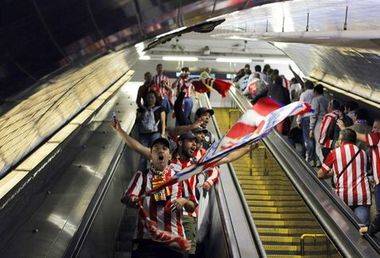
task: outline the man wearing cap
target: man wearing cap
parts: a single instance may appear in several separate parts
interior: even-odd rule
[[[183,189],[183,183],[181,182],[172,185],[155,194],[143,197],[142,201],[142,205],[139,205],[139,214],[137,230],[135,237],[135,246],[132,257],[184,257],[185,254],[177,248],[189,250],[189,243],[184,240],[186,236],[183,224],[183,210],[190,212],[194,211],[196,204],[195,196],[187,189],[186,195]],[[146,172],[137,171],[130,183],[122,198],[123,203],[133,206],[137,206],[140,197],[159,184],[170,179],[176,173],[172,166],[168,165],[171,158],[169,147],[169,141],[164,138],[157,138],[152,144],[150,148],[151,156],[151,166]],[[151,227],[147,226],[147,220],[154,222],[158,230],[165,232],[171,237],[170,241],[162,239],[157,239],[157,235],[153,235]],[[117,131],[121,130],[120,124],[115,123],[115,128]],[[167,241],[166,245],[157,241],[163,241]],[[173,248],[173,243],[177,243],[176,247],[177,249]],[[182,241],[176,241],[176,239],[182,239]]]

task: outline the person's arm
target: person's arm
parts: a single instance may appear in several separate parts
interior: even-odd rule
[[[168,127],[167,130],[170,135],[174,136],[182,134],[190,131],[199,127],[202,123],[202,121],[198,120],[192,124],[188,125],[179,126],[173,127]]]
[[[335,161],[335,151],[331,151],[326,158],[323,163],[321,168],[318,170],[317,175],[319,179],[325,179],[330,177],[333,175],[333,171],[331,171],[332,166]]]
[[[367,143],[368,142],[367,139],[367,135],[366,134],[356,133],[357,139],[357,140]]]
[[[164,136],[166,135],[166,114],[164,110],[160,113],[161,127],[161,135]]]
[[[138,90],[136,101],[136,103],[139,108],[143,108],[143,106],[142,99],[143,101],[142,94],[142,87],[141,89],[142,85]]]
[[[138,198],[140,194],[143,182],[143,175],[141,171],[139,171],[135,173],[121,199],[121,202],[132,207],[136,207],[137,206]]]
[[[137,152],[149,160],[151,159],[151,152],[149,148],[143,145],[125,132],[121,127],[120,123],[117,119],[116,122],[112,123],[112,126],[117,133],[121,136],[128,147]]]
[[[254,145],[249,145],[242,148],[236,150],[232,152],[225,157],[220,160],[216,163],[216,166],[222,165],[223,164],[232,162],[240,158],[249,152],[249,151],[254,149],[258,147],[258,144],[252,144]]]
[[[219,176],[219,171],[218,167],[213,167],[211,171],[209,176],[206,181],[202,184],[203,189],[208,190],[216,183],[217,183]]]
[[[318,108],[318,102],[317,102],[314,97],[311,103],[311,106],[314,111],[311,115],[310,118],[310,124],[309,128],[310,132],[309,134],[310,138],[313,138],[314,134],[313,132],[317,121],[319,111]]]

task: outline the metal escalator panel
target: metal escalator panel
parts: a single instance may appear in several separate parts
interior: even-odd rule
[[[268,257],[295,257],[299,256],[316,257],[341,257],[314,217],[309,210],[303,200],[296,191],[280,166],[269,151],[262,145],[257,149],[238,160],[233,163],[236,174],[248,205],[254,222],[258,230],[260,238],[263,244]],[[224,134],[234,122],[239,118],[240,114],[238,110],[226,108],[214,108],[217,121],[225,121],[219,124],[220,129]]]

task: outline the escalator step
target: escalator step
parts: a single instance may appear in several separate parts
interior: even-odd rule
[[[287,186],[289,188],[291,187],[289,182],[285,181],[275,181],[271,182],[268,180],[263,181],[257,180],[256,180],[254,178],[247,180],[248,179],[239,180],[240,184],[243,185],[261,185],[278,186]]]
[[[301,249],[300,245],[265,245],[264,243],[264,247],[268,255],[271,254],[289,254],[300,255]],[[305,246],[304,251],[305,254],[308,255],[314,254],[319,255],[327,255],[327,252],[331,250],[331,248],[326,248],[328,247],[324,244],[319,246]]]
[[[302,201],[302,199],[298,196],[294,196],[288,195],[284,196],[279,194],[275,194],[270,196],[260,195],[254,194],[255,190],[243,190],[244,194],[246,195],[246,199],[249,200],[254,200],[273,201]]]
[[[276,189],[272,190],[259,190],[254,187],[251,187],[244,185],[242,187],[244,193],[250,194],[249,193],[257,195],[270,196],[274,195],[289,196],[297,196],[299,197],[297,193],[295,191],[291,190],[280,190]]]
[[[293,235],[300,236],[303,234],[321,234],[323,233],[321,229],[313,228],[277,228],[265,227],[261,227],[257,229],[260,235],[289,235],[287,236]]]
[[[309,211],[304,207],[252,207],[250,208],[251,212],[255,212],[256,211],[262,213],[276,213],[295,214],[300,214],[309,213]]]
[[[264,244],[269,245],[267,244],[284,245],[286,244],[291,245],[300,245],[301,241],[301,237],[289,236],[262,236],[261,239]],[[328,240],[326,237],[322,238],[323,237],[319,237],[315,239],[309,238],[305,238],[304,243],[308,246],[318,245],[321,246],[325,245],[325,247],[329,244]]]
[[[252,184],[248,184],[244,183],[246,184],[240,184],[243,189],[252,189],[265,190],[269,191],[270,190],[279,190],[295,192],[294,191],[289,185],[276,185],[264,184],[258,185]]]
[[[304,203],[300,201],[261,201],[251,200],[247,200],[248,205],[249,207],[253,206],[260,207],[304,207]]]
[[[263,227],[269,227],[290,228],[294,228],[313,229],[318,229],[320,228],[318,224],[316,222],[312,221],[293,221],[287,220],[289,221],[279,220],[255,220],[255,223],[258,228]]]
[[[290,214],[268,213],[264,213],[252,212],[252,216],[254,217],[254,220],[266,219],[267,220],[304,220],[313,221],[315,220],[310,214],[306,213],[296,213]]]

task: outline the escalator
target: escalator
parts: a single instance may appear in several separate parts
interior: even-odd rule
[[[273,257],[278,255],[295,257],[303,255],[314,257],[339,257],[338,253],[330,241],[306,206],[302,199],[293,187],[277,162],[262,143],[257,150],[232,163],[259,234],[265,250],[268,257]],[[214,113],[218,121],[229,121],[229,123],[219,123],[219,129],[225,134],[231,125],[239,118],[240,114],[239,110],[227,108],[216,108]]]

